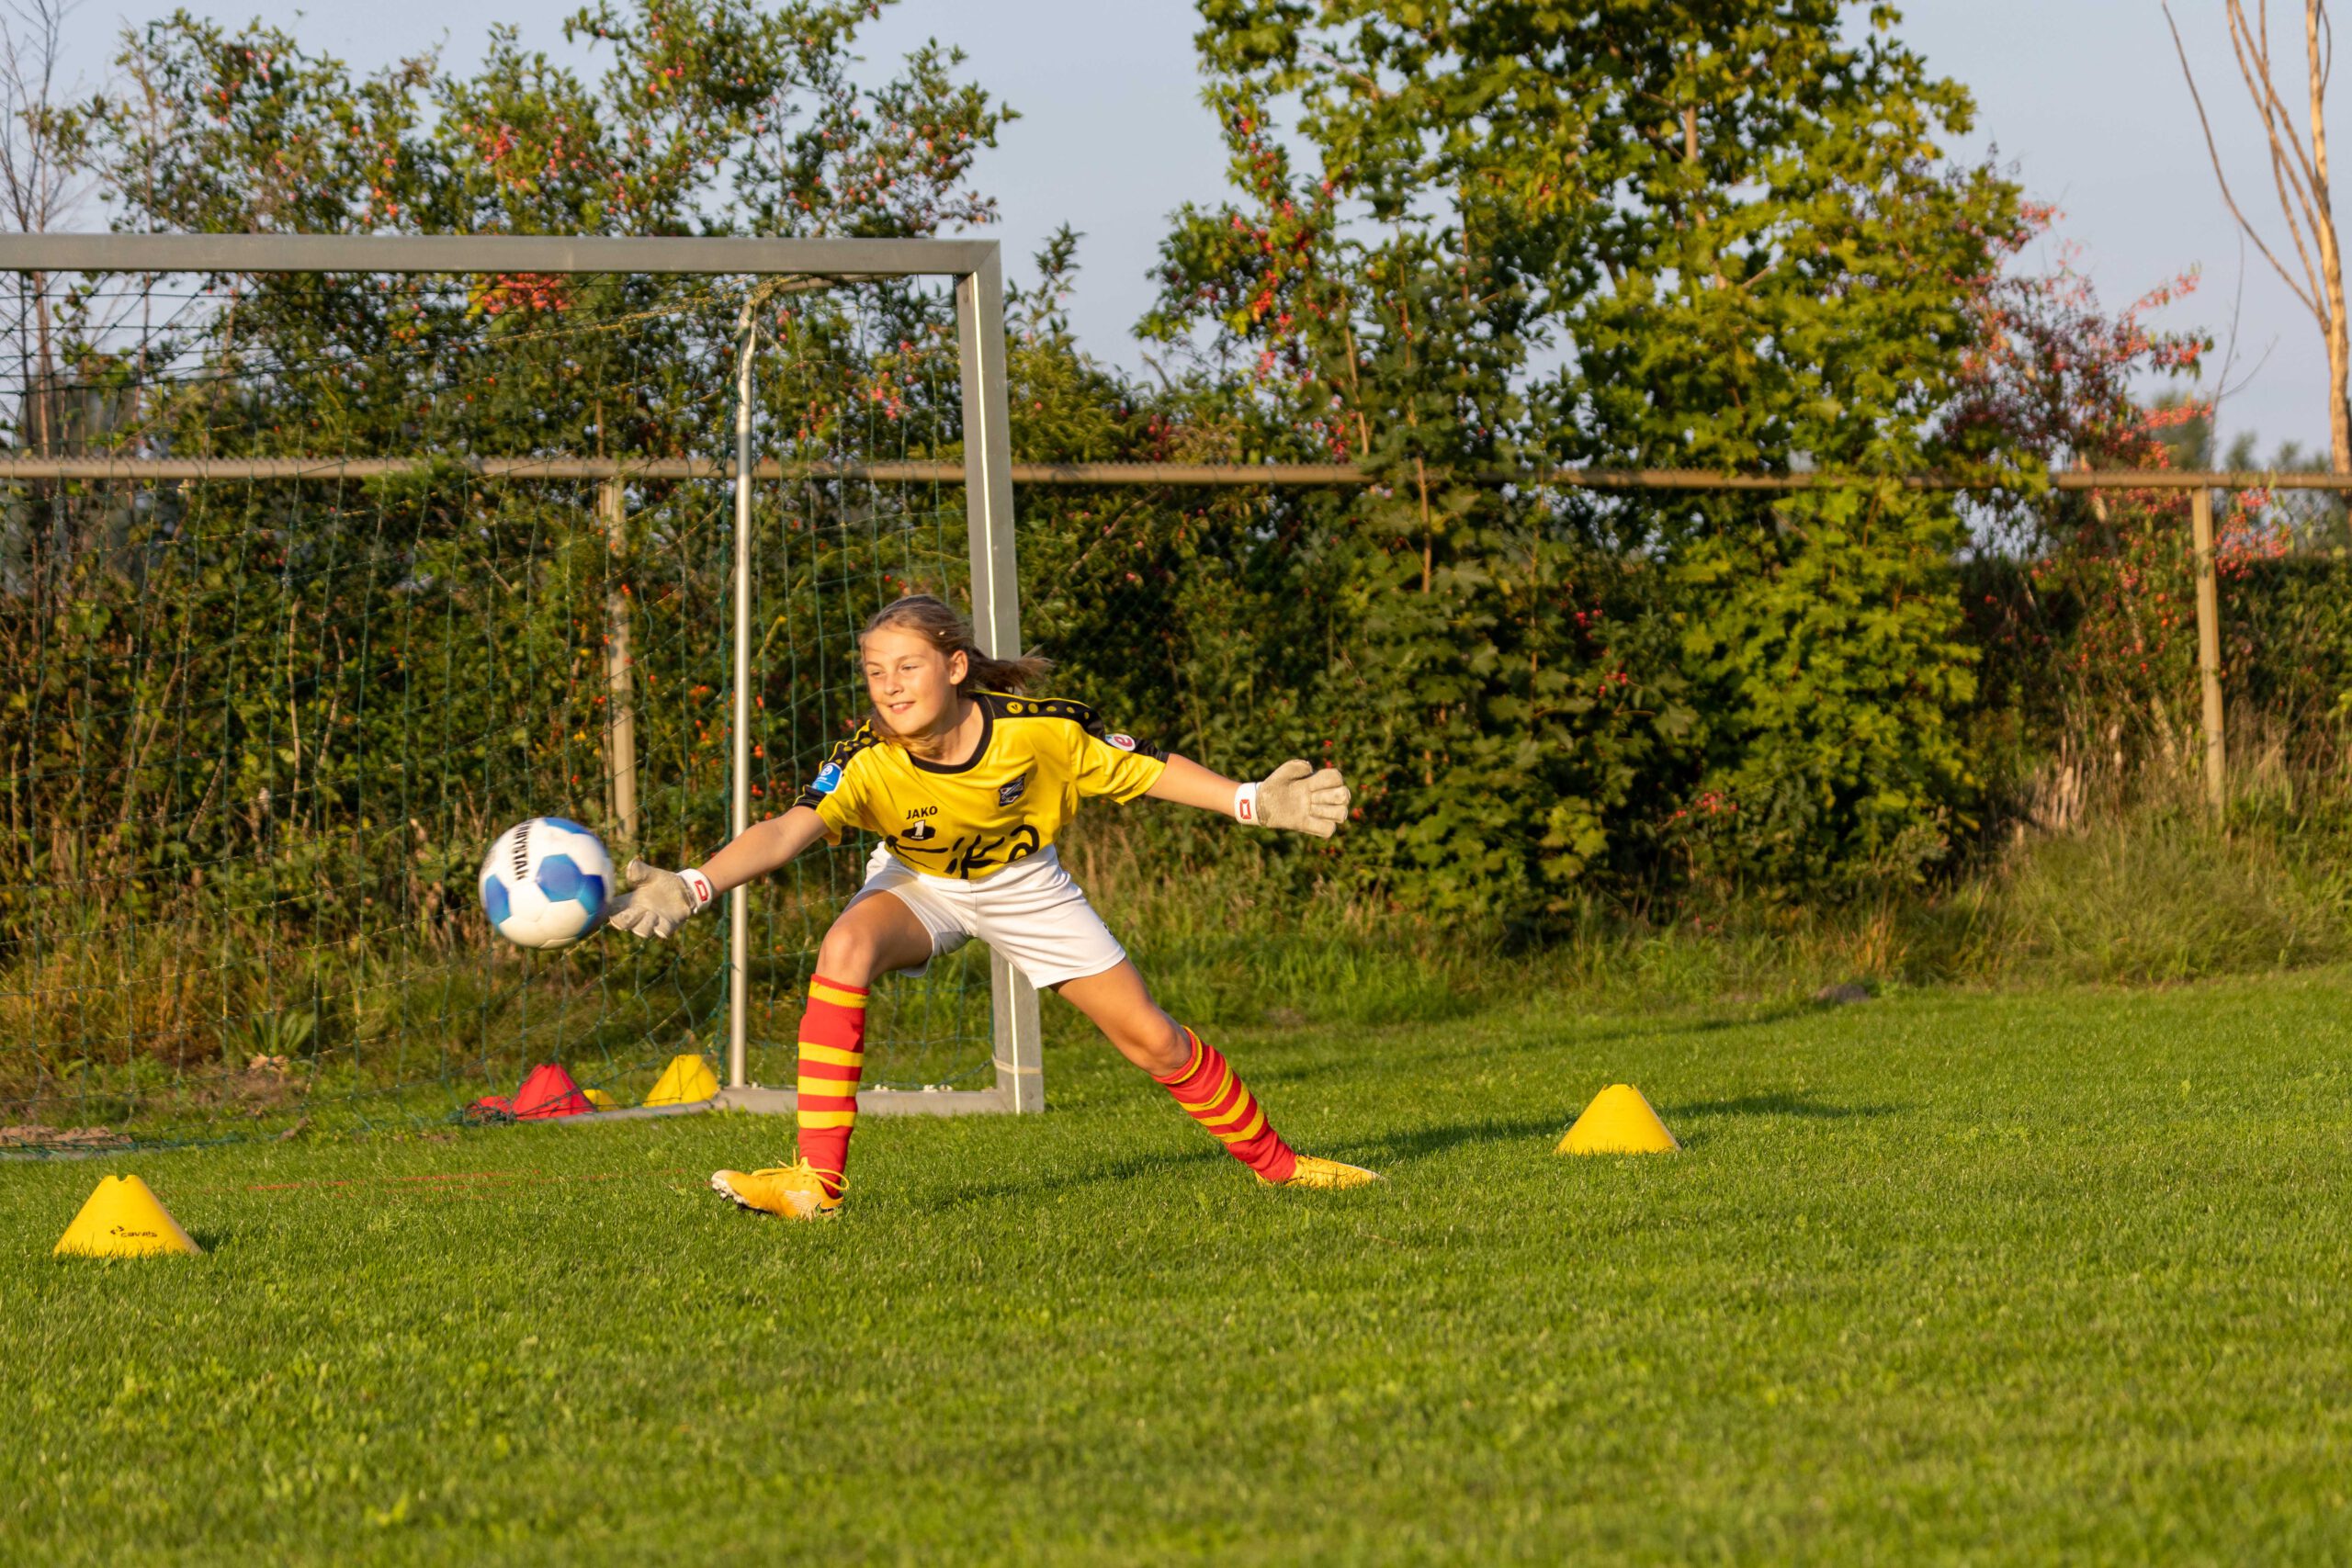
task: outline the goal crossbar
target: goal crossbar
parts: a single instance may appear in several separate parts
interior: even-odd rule
[[[616,273],[800,276],[842,281],[924,276],[967,276],[1001,265],[999,242],[976,240],[786,239],[729,237],[633,237],[123,233],[119,234],[0,234],[0,271],[150,273]]]

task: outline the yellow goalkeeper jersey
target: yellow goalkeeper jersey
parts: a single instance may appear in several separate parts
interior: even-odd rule
[[[984,692],[972,694],[983,713],[983,734],[972,759],[957,765],[928,761],[877,736],[871,719],[836,746],[796,804],[817,811],[833,844],[854,828],[884,837],[890,850],[920,872],[947,878],[978,880],[1053,843],[1085,796],[1106,796],[1123,803],[1147,793],[1166,768],[1165,750],[1106,729],[1091,707],[1077,702]]]

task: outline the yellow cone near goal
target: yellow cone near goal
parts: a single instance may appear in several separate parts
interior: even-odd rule
[[[139,1176],[104,1177],[52,1250],[54,1256],[119,1258],[177,1255],[200,1256],[202,1249],[186,1234]]]
[[[1565,1134],[1555,1151],[1559,1154],[1634,1154],[1677,1151],[1681,1146],[1638,1089],[1627,1084],[1615,1084],[1598,1094]]]
[[[714,1070],[709,1063],[700,1055],[680,1055],[673,1056],[643,1102],[647,1106],[687,1104],[712,1099],[718,1093],[719,1086]]]

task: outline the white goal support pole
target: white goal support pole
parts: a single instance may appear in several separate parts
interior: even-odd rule
[[[389,235],[22,233],[0,235],[0,272],[232,275],[313,273],[501,275],[653,274],[789,277],[839,284],[926,276],[954,279],[959,341],[972,617],[983,649],[1012,657],[1021,650],[1000,248],[993,240]],[[749,826],[751,807],[752,482],[763,468],[752,453],[752,310],[746,307],[738,371],[731,598],[732,705],[730,821],[738,834]],[[976,1092],[864,1091],[860,1107],[880,1112],[1039,1111],[1044,1104],[1036,993],[999,957],[990,966],[994,1087]],[[32,462],[54,477],[288,479],[406,469],[413,460],[252,459],[102,457]],[[793,1092],[748,1084],[749,952],[748,893],[729,894],[728,1089],[718,1102],[769,1111],[792,1110]],[[473,471],[611,480],[709,472],[704,460],[552,456],[471,462]],[[933,462],[845,465],[876,478],[943,478]],[[28,470],[27,461],[0,456],[0,468]]]
[[[734,524],[732,548],[730,789],[730,835],[739,839],[750,827],[751,701],[752,539],[753,468],[752,424],[753,359],[757,338],[753,316],[755,300],[746,299],[739,323],[740,344],[736,381]],[[728,1088],[740,1090],[747,1088],[749,1004],[749,887],[741,884],[729,893],[728,971]]]
[[[1000,261],[993,252],[956,283],[957,324],[962,369],[967,531],[975,632],[982,650],[993,658],[1016,659],[1022,654],[1002,312],[1002,288]],[[990,953],[991,1006],[997,1084],[1014,1112],[1044,1110],[1039,1006],[1035,989],[1002,956]]]

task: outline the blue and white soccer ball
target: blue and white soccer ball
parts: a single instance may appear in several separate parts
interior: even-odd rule
[[[529,819],[508,829],[492,845],[480,873],[482,904],[494,931],[517,945],[536,949],[558,949],[571,945],[593,932],[602,923],[615,887],[613,867],[604,845],[589,829],[566,818],[548,817]]]

